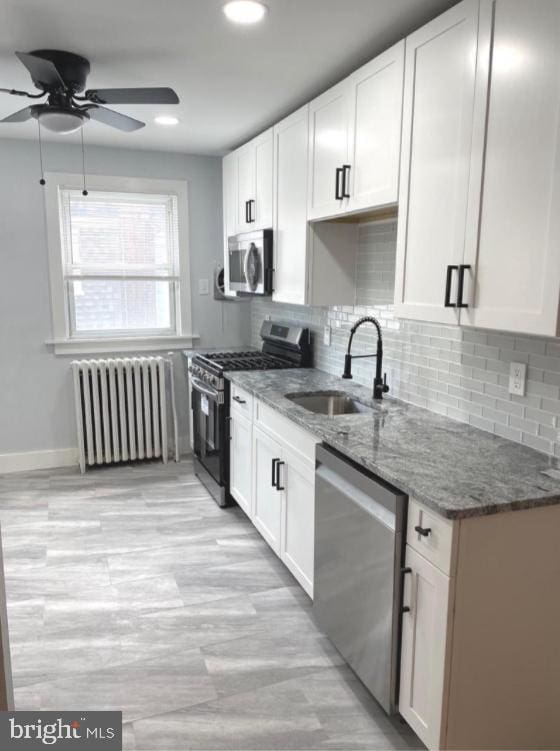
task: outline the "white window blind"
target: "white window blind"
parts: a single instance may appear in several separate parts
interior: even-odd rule
[[[85,197],[76,189],[59,189],[59,202],[63,273],[66,295],[70,338],[161,335],[173,335],[178,333],[179,280],[178,209],[176,196],[140,193],[92,191]]]

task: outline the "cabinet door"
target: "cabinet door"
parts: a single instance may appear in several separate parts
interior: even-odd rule
[[[253,460],[254,464],[253,481],[253,488],[254,508],[253,523],[275,552],[280,556],[281,544],[281,529],[283,494],[274,484],[275,479],[274,460],[281,460],[282,454],[281,445],[258,428],[254,427],[253,432]]]
[[[238,216],[237,221],[238,231],[245,232],[253,228],[248,211],[248,201],[256,202],[256,154],[253,142],[242,147],[236,152],[237,158],[237,171],[238,197],[237,195]]]
[[[273,301],[306,305],[308,246],[307,203],[308,152],[308,138],[309,108],[307,105],[274,127],[274,237],[275,267]]]
[[[252,422],[232,409],[230,423],[230,493],[248,516],[252,519],[252,477],[253,473],[252,450]]]
[[[224,275],[225,293],[234,297],[236,293],[229,290],[229,265],[228,238],[237,233],[238,206],[237,191],[237,156],[234,152],[223,158],[222,163],[223,191],[223,211],[224,233]]]
[[[287,450],[284,456],[285,463],[280,472],[281,483],[285,486],[284,521],[282,539],[282,559],[295,577],[309,595],[313,596],[314,547],[314,518],[315,510],[314,490],[315,482],[313,465],[304,462]]]
[[[442,717],[449,593],[449,578],[438,569],[407,545],[406,550],[406,566],[412,570],[405,577],[403,604],[411,610],[403,614],[402,633],[399,708],[400,713],[430,750],[440,748]]]
[[[255,229],[265,229],[272,228],[273,220],[273,131],[270,129],[254,140],[255,166],[255,194],[253,198],[254,202],[251,207],[251,227]]]
[[[308,208],[308,220],[319,219],[343,213],[347,209],[348,199],[336,197],[342,195],[342,168],[348,161],[349,117],[349,81],[343,81],[310,103],[309,149],[311,157]]]
[[[483,195],[480,216],[478,253],[471,252],[466,262],[477,268],[473,307],[468,309],[461,321],[475,326],[557,337],[560,282],[560,5],[559,0],[541,0],[532,3],[525,0],[499,0],[483,4],[485,26],[482,30],[482,40],[491,52],[491,81],[488,99]],[[493,41],[489,43],[493,21]]]
[[[353,211],[397,203],[399,174],[402,116],[404,62],[405,44],[403,40],[354,73],[350,78],[352,111],[350,134],[350,196],[348,209]]]
[[[471,153],[478,25],[478,0],[464,0],[406,39],[406,49],[398,231],[395,300],[397,314],[404,317],[429,321],[453,323],[458,321],[458,309],[444,306],[448,265],[462,265],[467,227],[477,220],[477,203],[470,194]],[[457,298],[457,275],[452,271],[451,301]]]

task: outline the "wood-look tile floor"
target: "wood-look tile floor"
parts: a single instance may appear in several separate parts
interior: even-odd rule
[[[293,749],[401,749],[424,748],[403,722],[387,718],[314,623],[307,596],[238,508],[220,510],[194,475],[189,460],[177,465],[146,464],[92,470],[81,477],[75,470],[44,471],[0,477],[0,505],[16,707],[20,709],[114,709],[123,711],[125,748],[146,751]]]

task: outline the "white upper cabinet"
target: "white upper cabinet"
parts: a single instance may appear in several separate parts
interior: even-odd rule
[[[308,160],[308,137],[309,107],[306,105],[274,127],[274,218],[273,222],[274,236],[274,284],[273,301],[298,304],[306,304],[308,255],[307,194]]]
[[[273,189],[272,185],[273,163],[273,151],[272,128],[259,136],[233,153],[237,160],[237,231],[242,232],[270,228],[272,224],[272,203]]]
[[[446,280],[450,282],[448,302],[456,300],[460,267],[464,262],[466,227],[477,220],[478,196],[471,186],[477,184],[476,173],[480,174],[480,162],[471,169],[472,149],[478,19],[478,0],[464,0],[407,38],[406,49],[398,231],[395,300],[397,314],[407,318],[452,323],[458,322],[458,308],[446,306]]]
[[[314,220],[395,204],[398,198],[398,189],[403,85],[404,41],[399,43],[358,70],[348,78],[310,103],[310,172],[308,218]]]
[[[224,250],[224,274],[225,294],[229,296],[234,296],[237,294],[229,289],[229,265],[228,238],[237,233],[237,214],[238,210],[237,189],[237,157],[235,152],[224,157],[222,161],[223,197]]]
[[[550,336],[558,336],[560,276],[560,3],[556,0],[529,2],[524,0],[483,0],[480,42],[484,62],[479,69],[483,79],[491,71],[485,138],[485,160],[478,247],[473,243],[467,249],[465,263],[472,266],[476,280],[472,303],[462,314],[461,322],[475,326]],[[479,108],[486,109],[486,100],[482,100]],[[479,88],[484,92],[484,80]]]
[[[394,204],[398,202],[399,164],[400,158],[405,44],[403,40],[355,72],[349,79],[351,112],[349,138],[350,167],[346,171],[348,175],[348,210],[355,211]]]
[[[344,180],[348,178],[348,163],[350,124],[349,89],[348,82],[344,81],[320,96],[310,104],[309,150],[311,155],[308,214],[310,220],[333,216],[343,212],[347,205],[344,188]]]
[[[404,42],[400,42],[311,103],[309,137],[311,159],[309,187],[308,218],[314,220],[395,204],[398,197],[398,190],[404,59]]]

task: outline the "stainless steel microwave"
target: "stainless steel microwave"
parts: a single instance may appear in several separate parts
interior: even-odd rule
[[[271,229],[267,229],[228,237],[228,262],[229,286],[230,290],[240,293],[259,295],[268,295],[272,294],[273,260],[273,238]]]

